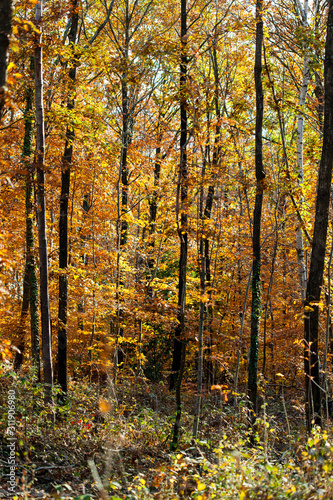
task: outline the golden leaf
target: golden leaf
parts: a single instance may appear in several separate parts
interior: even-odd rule
[[[110,403],[105,399],[101,399],[99,402],[99,409],[101,412],[102,413],[106,413],[110,411],[111,407]]]

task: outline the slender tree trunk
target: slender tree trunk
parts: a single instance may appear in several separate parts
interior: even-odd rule
[[[129,35],[130,17],[128,0],[126,0],[125,38],[123,63],[124,69],[121,81],[122,105],[122,138],[120,164],[121,187],[121,210],[122,214],[121,221],[120,246],[122,247],[126,245],[128,237],[128,223],[127,219],[128,203],[128,186],[129,182],[128,175],[129,175],[127,158],[128,154],[128,148],[131,138],[130,129],[129,100],[128,79],[129,63],[128,59],[129,55]]]
[[[25,125],[25,129],[22,156],[23,161],[27,170],[25,178],[26,225],[26,257],[23,287],[23,295],[21,315],[19,330],[19,343],[18,347],[19,351],[15,356],[14,369],[18,370],[23,361],[28,314],[30,305],[30,314],[32,355],[33,365],[36,370],[38,382],[40,379],[40,365],[39,342],[38,305],[38,289],[34,251],[33,218],[32,193],[33,177],[29,163],[32,151],[32,139],[33,125],[32,121],[33,89],[28,87],[27,94],[26,107],[24,115]],[[32,59],[32,69],[33,67],[33,57]]]
[[[30,271],[30,316],[31,338],[32,359],[32,363],[35,369],[38,383],[41,381],[40,345],[39,319],[38,310],[38,302],[39,298],[38,289],[38,283],[35,258],[34,253],[34,242],[33,221],[30,217],[29,222],[27,241],[29,241],[30,251],[29,263]],[[27,193],[31,196],[32,194],[32,175],[31,173],[30,178],[31,183],[29,189],[27,187]],[[29,201],[31,213],[32,213],[32,204],[31,197],[27,197]]]
[[[298,265],[298,272],[301,291],[301,296],[304,304],[306,293],[307,279],[305,265],[303,242],[303,237],[301,225],[299,224],[296,230],[296,246]],[[301,112],[298,117],[297,132],[297,172],[299,185],[302,186],[303,182],[303,140],[304,118]],[[310,75],[309,64],[309,59],[306,55],[304,59],[303,76],[303,80],[299,98],[299,106],[304,108]]]
[[[154,190],[152,196],[149,200],[149,235],[151,236],[155,233],[156,229],[156,222],[157,214],[158,202],[160,198],[159,192],[159,188],[161,168],[161,162],[162,158],[161,151],[162,136],[162,132],[158,131],[157,138],[157,146],[155,150],[154,178]],[[148,268],[152,271],[154,264],[154,259],[148,259]],[[151,249],[153,249],[155,245],[154,240],[150,244]],[[158,129],[160,129],[160,122],[158,125]],[[161,120],[161,117],[158,119]]]
[[[199,320],[198,337],[198,359],[197,392],[195,404],[195,410],[193,426],[193,439],[197,439],[201,409],[202,399],[203,371],[203,346],[204,326],[206,302],[205,298],[206,282],[206,271],[205,266],[206,262],[205,257],[205,248],[203,207],[204,188],[203,184],[204,182],[209,144],[209,139],[208,137],[205,151],[205,155],[203,160],[202,175],[200,190],[199,211],[199,230],[200,234],[199,255],[200,296]],[[207,114],[209,116],[209,110]],[[207,122],[209,123],[209,117]]]
[[[175,331],[173,356],[172,371],[170,382],[170,389],[176,388],[176,416],[173,433],[173,439],[171,445],[171,449],[176,449],[178,444],[180,424],[182,408],[181,399],[181,386],[185,363],[186,349],[185,326],[186,286],[188,241],[188,173],[187,156],[187,100],[186,96],[187,74],[187,60],[186,49],[187,27],[187,19],[186,0],[181,0],[181,53],[180,76],[180,122],[181,126],[180,141],[180,158],[179,175],[177,189],[177,212],[178,232],[180,243],[179,275],[178,294],[178,313],[177,318],[178,324]],[[180,213],[180,224],[179,221],[179,211]]]
[[[316,204],[316,208],[311,258],[305,305],[304,335],[305,345],[304,361],[305,363],[306,419],[308,432],[314,423],[321,426],[321,395],[319,371],[318,341],[319,319],[319,306],[325,260],[325,256],[328,222],[333,158],[333,26],[333,0],[330,0],[327,23],[327,31],[325,49],[324,74],[324,121],[322,154],[319,169]]]
[[[18,337],[18,342],[17,347],[18,351],[16,351],[14,362],[14,370],[17,371],[19,370],[23,362],[25,348],[25,344],[27,331],[27,325],[29,310],[30,283],[30,277],[28,268],[27,263],[27,256],[26,261],[24,274],[23,285],[23,292],[21,312],[17,335]]]
[[[161,165],[161,146],[162,134],[158,132],[158,144],[156,148],[156,152],[154,170],[154,190],[151,199],[149,199],[149,233],[150,237],[155,234],[156,228],[157,209],[158,207],[159,195],[158,188],[160,179]],[[155,241],[152,237],[149,242],[148,261],[149,277],[147,281],[147,296],[153,299],[154,291],[152,285],[153,275],[154,277],[155,259],[154,255]],[[144,240],[146,228],[144,228],[142,237]]]
[[[314,92],[317,98],[317,104],[318,122],[320,133],[320,137],[322,140],[323,134],[324,105],[324,93],[323,82],[321,76],[318,71],[315,71],[315,85]],[[319,39],[322,30],[321,21],[322,16],[320,12],[321,4],[321,0],[316,0],[313,8],[314,28],[315,26],[314,34],[315,38]],[[319,45],[315,44],[314,50],[317,62],[321,61],[321,54],[320,50]]]
[[[264,317],[263,340],[263,359],[262,372],[264,378],[265,376],[266,365],[267,337],[267,326],[268,306],[270,299],[273,282],[274,272],[277,253],[278,245],[279,234],[278,229],[278,225],[276,225],[276,237],[274,245],[273,253],[272,258],[272,264],[270,278],[266,298],[264,310]]]
[[[209,186],[206,201],[204,212],[204,219],[208,221],[211,217],[212,210],[215,191],[215,187],[214,182],[218,175],[218,167],[220,163],[221,151],[221,115],[224,112],[221,113],[220,96],[220,77],[218,68],[217,53],[218,36],[215,32],[215,38],[212,49],[212,61],[214,76],[214,104],[216,119],[215,131],[214,136],[213,156],[212,158],[211,169],[213,175],[212,184]],[[213,315],[213,307],[211,303],[211,297],[212,293],[211,288],[211,269],[210,246],[210,241],[207,234],[204,243],[205,267],[205,285],[208,292],[209,301],[207,309],[207,320],[208,341],[207,352],[208,360],[207,367],[209,372],[207,379],[209,384],[213,371],[212,355],[213,335],[212,329]]]
[[[30,293],[29,297],[30,303],[30,316],[31,338],[32,361],[36,374],[38,383],[41,379],[40,346],[39,318],[38,303],[39,299],[37,271],[36,266],[34,247],[34,238],[33,205],[34,167],[29,166],[26,178],[26,211],[27,215],[26,224],[27,264],[29,269],[30,279]],[[29,125],[25,131],[24,146],[24,156],[28,158],[32,152],[32,145],[31,143],[33,130],[32,106],[33,108],[33,88],[28,90],[30,97],[27,101],[27,112],[29,108],[30,118],[27,114],[27,119]],[[33,55],[30,62],[30,68],[33,73],[35,64]]]
[[[331,306],[331,270],[333,255],[333,238],[331,244],[330,255],[328,265],[327,282],[326,305],[326,323],[325,342],[325,346],[323,364],[323,370],[325,378],[325,385],[327,388],[327,376],[326,372],[327,368],[328,360],[329,347],[332,341],[332,329]]]
[[[42,336],[42,346],[44,375],[45,393],[45,398],[46,402],[51,402],[51,389],[53,385],[52,350],[51,327],[48,281],[48,265],[46,223],[45,194],[45,175],[44,166],[45,144],[44,112],[43,105],[43,66],[42,43],[42,1],[38,0],[36,7],[36,25],[40,33],[36,35],[35,62],[35,93],[36,115],[37,129],[35,162],[37,167],[37,200],[38,206],[37,210],[38,226],[40,270],[40,290],[41,312]]]
[[[234,392],[236,393],[235,398],[235,406],[237,405],[238,397],[238,380],[239,376],[240,362],[242,347],[244,327],[245,317],[247,304],[247,300],[250,287],[251,283],[252,271],[252,267],[251,269],[248,278],[247,286],[244,298],[243,305],[241,320],[241,325],[240,330],[238,347],[237,352],[237,358],[235,371],[234,386]]]
[[[118,343],[118,337],[123,337],[123,328],[121,325],[123,318],[123,311],[121,306],[122,296],[120,288],[124,283],[120,262],[121,254],[128,241],[128,231],[129,227],[127,218],[128,214],[129,180],[128,161],[127,162],[128,152],[128,148],[131,141],[129,102],[128,76],[129,38],[130,17],[128,0],[126,0],[125,36],[123,64],[124,69],[121,80],[122,112],[122,126],[121,147],[119,171],[118,186],[118,204],[117,235],[117,266],[116,289],[117,311],[117,332],[115,350],[115,372],[117,372],[117,367],[123,367],[124,357],[124,350]]]
[[[200,202],[200,211],[201,231],[199,253],[199,261],[200,265],[199,269],[200,281],[200,303],[199,320],[198,343],[198,366],[197,389],[197,393],[195,407],[195,414],[193,428],[193,438],[196,439],[199,427],[199,422],[201,410],[202,398],[203,374],[203,359],[204,337],[204,330],[205,312],[206,308],[209,310],[206,305],[206,300],[205,296],[207,287],[210,283],[211,279],[210,272],[209,241],[207,235],[204,235],[204,222],[210,218],[212,208],[214,191],[214,186],[209,186],[205,209],[203,211],[203,188],[201,189]],[[211,345],[211,338],[209,338],[209,342]],[[218,134],[218,142],[220,138]]]
[[[122,247],[126,245],[128,238],[128,223],[127,219],[128,203],[128,167],[127,160],[129,141],[129,120],[128,99],[127,76],[125,72],[122,79],[122,109],[123,121],[122,142],[120,163],[121,177],[121,183],[122,187],[121,192],[121,210],[122,214],[121,223],[121,227],[120,246]]]
[[[1,117],[3,109],[5,103],[6,83],[7,75],[8,53],[10,38],[12,27],[12,0],[2,0],[0,3],[0,117]]]
[[[211,57],[214,76],[214,90],[213,105],[215,109],[216,118],[216,122],[214,134],[213,156],[211,161],[210,152],[210,103],[207,89],[207,139],[205,151],[205,163],[208,162],[210,168],[211,180],[211,184],[208,188],[205,207],[203,213],[200,202],[200,219],[202,226],[202,234],[200,238],[200,256],[202,251],[202,255],[204,259],[204,289],[202,289],[202,297],[208,289],[208,304],[204,308],[206,314],[199,314],[199,330],[204,337],[204,322],[207,318],[207,324],[208,342],[205,350],[206,356],[204,360],[204,338],[199,338],[199,342],[202,346],[202,350],[199,348],[199,353],[203,358],[202,377],[206,379],[209,387],[213,378],[212,346],[213,344],[212,323],[213,319],[213,308],[211,304],[211,280],[210,257],[210,241],[208,235],[203,236],[205,232],[204,224],[204,220],[209,220],[211,216],[215,187],[214,183],[217,176],[217,169],[220,156],[220,142],[221,136],[220,132],[221,126],[221,115],[219,103],[219,93],[220,85],[216,51],[217,41],[217,37],[215,37],[211,52]],[[202,183],[204,181],[205,171],[204,167]],[[201,239],[203,247],[201,248]],[[199,276],[200,274],[200,266],[199,267]]]
[[[70,190],[70,176],[73,151],[74,131],[73,125],[68,125],[66,132],[66,140],[64,154],[62,162],[61,181],[60,211],[59,224],[59,269],[60,267],[59,282],[58,337],[58,382],[62,390],[63,396],[67,395],[67,313],[68,291],[68,278],[67,274],[68,258],[68,205]],[[71,28],[68,37],[72,53],[68,74],[70,82],[69,95],[67,106],[69,113],[74,109],[75,101],[74,97],[76,76],[76,68],[77,62],[75,54],[75,48],[78,25],[78,0],[72,0],[71,11]]]
[[[200,246],[199,257],[200,267],[199,271],[200,277],[200,305],[199,318],[198,341],[198,364],[197,387],[197,392],[195,406],[195,411],[193,427],[193,438],[197,439],[201,409],[202,399],[203,366],[203,336],[204,330],[205,308],[205,284],[205,266],[204,243],[204,239],[201,234],[200,241]],[[200,204],[202,208],[203,194],[202,192]]]
[[[306,295],[307,280],[306,271],[305,260],[304,256],[303,237],[301,224],[299,224],[296,230],[296,248],[298,264],[298,270],[302,301],[304,305]],[[297,119],[297,173],[299,186],[302,186],[303,182],[303,145],[304,117],[302,112],[300,112]],[[304,57],[302,80],[302,85],[299,96],[299,108],[302,109],[305,105],[308,88],[310,77],[309,57],[307,52]],[[308,23],[307,19],[308,15],[308,0],[304,0],[304,2],[301,19],[302,18],[303,25],[306,29]],[[299,202],[302,203],[302,198]]]
[[[204,242],[205,264],[205,271],[206,287],[209,291],[208,295],[209,299],[207,310],[207,321],[208,343],[206,350],[206,362],[205,366],[208,389],[214,383],[213,380],[214,367],[212,355],[213,337],[213,330],[212,326],[213,318],[213,307],[211,303],[211,297],[212,293],[211,288],[211,269],[210,242],[208,238]]]
[[[161,149],[160,145],[162,138],[161,133],[158,136],[158,145],[156,149],[155,163],[154,170],[154,190],[152,198],[149,203],[150,216],[149,225],[149,234],[151,235],[155,233],[158,201],[159,200],[158,189],[160,177],[161,167]],[[149,268],[152,269],[154,262],[149,263]]]
[[[265,173],[263,167],[262,136],[263,114],[262,62],[263,32],[263,28],[262,11],[263,7],[262,0],[257,0],[256,7],[256,36],[255,65],[254,72],[256,95],[256,119],[255,142],[255,165],[256,181],[257,185],[256,190],[255,204],[253,222],[253,265],[252,286],[251,333],[251,338],[248,371],[248,393],[250,402],[251,420],[252,426],[255,421],[258,409],[257,402],[257,381],[258,361],[259,339],[259,328],[261,309],[260,271],[261,265],[261,220],[263,197],[263,192],[265,185]]]

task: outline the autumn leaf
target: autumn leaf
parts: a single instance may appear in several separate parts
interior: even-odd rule
[[[110,402],[105,399],[101,399],[98,404],[100,412],[104,414],[109,412],[111,408]]]

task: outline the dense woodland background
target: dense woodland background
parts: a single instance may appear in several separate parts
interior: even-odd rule
[[[332,374],[331,265],[333,250],[331,207],[329,211],[326,259],[320,299],[313,302],[306,295],[311,256],[318,172],[322,149],[324,124],[324,57],[328,8],[326,1],[226,1],[176,0],[46,1],[40,18],[38,0],[14,1],[5,102],[1,102],[0,211],[0,309],[2,400],[13,382],[28,406],[20,410],[23,422],[41,396],[39,381],[44,384],[46,403],[60,405],[56,414],[81,415],[85,434],[98,427],[107,441],[106,422],[135,415],[135,408],[151,408],[150,416],[138,421],[116,446],[152,433],[161,448],[184,446],[186,421],[189,435],[202,440],[212,431],[211,439],[234,439],[238,432],[253,445],[264,438],[263,455],[265,464],[269,446],[278,457],[302,445],[291,446],[292,427],[301,440],[315,423],[329,422]],[[295,497],[297,487],[269,497],[242,485],[224,486],[233,498],[328,498],[330,485],[326,454],[322,471],[308,478],[309,486],[327,473],[325,485]],[[195,476],[202,465],[190,473],[192,483],[178,483],[180,493],[205,498],[224,496]],[[320,310],[318,340],[304,335],[304,314]],[[141,471],[134,479],[135,498],[151,498]],[[305,377],[308,344],[320,358],[312,378],[312,363]],[[153,488],[172,498],[173,484],[150,480]],[[320,384],[319,402],[313,404],[306,379]],[[263,124],[258,126],[258,82],[263,88]],[[258,135],[262,134],[262,171],[258,178]],[[326,431],[311,439],[330,450]],[[172,459],[180,477],[185,467],[181,454]],[[35,453],[25,433],[22,457]],[[253,278],[256,257],[261,261],[258,284]],[[271,438],[266,425],[270,417],[276,423]],[[255,53],[263,66],[254,77]],[[237,471],[240,452],[228,460]],[[262,197],[259,239],[257,202]],[[38,425],[51,425],[49,418],[36,417]],[[76,406],[89,400],[86,415]],[[258,55],[260,25],[263,30],[263,44]],[[170,420],[155,421],[159,410]],[[136,463],[132,446],[126,460]],[[52,398],[50,387],[54,384],[59,395]],[[121,498],[121,484],[111,486]],[[120,465],[116,471],[123,480],[125,472]],[[91,474],[101,494],[92,465]],[[286,432],[279,445],[278,433]],[[304,400],[311,406],[306,415]]]

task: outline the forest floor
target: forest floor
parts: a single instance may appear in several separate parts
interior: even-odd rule
[[[195,443],[192,438],[195,387],[184,385],[183,390],[183,415],[179,448],[173,453],[170,449],[175,409],[174,396],[164,383],[152,383],[142,377],[124,377],[118,383],[116,389],[109,384],[104,385],[71,381],[67,404],[57,405],[52,412],[44,405],[42,386],[33,385],[28,374],[17,375],[9,371],[0,376],[0,404],[3,410],[0,421],[0,435],[2,444],[0,498],[88,500],[98,498],[117,500],[173,500],[185,498],[204,500],[224,498],[229,499],[333,499],[333,438],[331,421],[325,430],[315,429],[310,437],[306,438],[302,403],[288,387],[273,394],[267,389],[262,401],[254,445],[250,446],[245,396],[239,396],[235,406],[234,396],[229,397],[217,389],[204,394],[199,436]],[[15,453],[15,491],[8,491],[8,427],[7,396],[10,389],[15,391]]]

